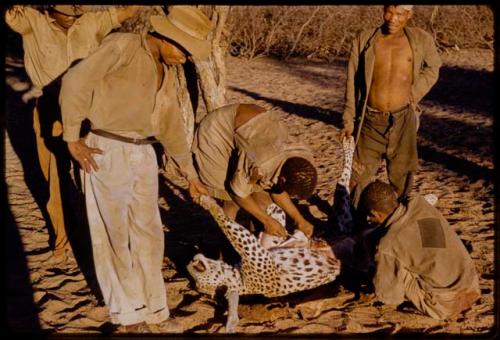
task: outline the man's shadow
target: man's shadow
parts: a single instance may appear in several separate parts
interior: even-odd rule
[[[44,219],[49,237],[49,243],[46,247],[27,252],[26,255],[32,255],[44,253],[53,247],[55,236],[54,229],[47,210],[47,203],[49,199],[49,184],[42,171],[39,160],[34,129],[33,112],[37,99],[32,98],[25,102],[22,96],[27,94],[31,84],[23,68],[12,65],[8,70],[7,77],[16,80],[16,84],[5,85],[6,129],[12,146],[21,163],[25,182]],[[92,250],[83,194],[80,185],[79,165],[71,159],[65,143],[61,138],[44,138],[49,149],[57,154],[57,166],[59,175],[61,198],[67,237],[79,266],[91,290],[100,301],[102,297],[96,279],[92,255]],[[44,107],[40,115],[46,114],[41,118],[41,134],[46,137],[52,132],[50,127],[55,120],[60,120],[60,112],[57,102],[60,85],[60,77],[43,91],[50,94],[44,98],[45,103],[38,103],[39,107]]]
[[[188,264],[197,253],[201,253],[209,258],[216,259],[222,259],[227,263],[232,265],[237,263],[241,259],[214,220],[210,213],[192,201],[187,190],[175,184],[160,173],[159,178],[159,196],[165,199],[168,206],[168,210],[162,207],[160,209],[161,219],[166,228],[165,237],[165,256],[174,263],[176,269],[179,275],[190,278],[186,268]]]

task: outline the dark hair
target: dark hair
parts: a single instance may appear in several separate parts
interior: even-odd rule
[[[280,176],[283,176],[285,180],[281,188],[291,196],[296,196],[301,199],[306,199],[310,197],[316,187],[317,179],[317,172],[314,166],[306,159],[299,157],[292,157],[287,159],[281,169]]]
[[[398,202],[396,193],[392,186],[379,180],[376,180],[368,185],[361,194],[359,205],[359,210],[366,214],[372,210],[389,214],[398,206]]]

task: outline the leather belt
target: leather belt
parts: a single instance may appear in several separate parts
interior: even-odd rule
[[[104,130],[96,129],[91,129],[91,132],[102,137],[103,137],[115,140],[138,145],[146,145],[155,143],[159,143],[159,141],[153,137],[141,138],[142,139],[136,138],[132,138],[123,136],[109,132]]]
[[[385,116],[392,115],[396,115],[404,112],[409,108],[409,104],[406,105],[398,109],[391,111],[383,111],[376,109],[370,108],[372,107],[367,106],[367,109],[370,113],[375,114],[380,114]]]

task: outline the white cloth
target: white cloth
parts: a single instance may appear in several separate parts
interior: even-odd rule
[[[151,145],[136,145],[106,138],[90,133],[86,140],[87,146],[103,150],[103,155],[94,155],[99,170],[84,174],[86,203],[93,250],[94,262],[98,281],[106,304],[109,308],[111,321],[118,324],[127,325],[143,322],[156,323],[166,320],[169,316],[166,291],[161,269],[164,253],[164,235],[158,205],[158,173],[155,152]]]

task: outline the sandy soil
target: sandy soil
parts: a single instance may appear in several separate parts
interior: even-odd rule
[[[419,133],[420,167],[413,190],[422,194],[433,193],[439,197],[437,207],[452,224],[470,252],[480,276],[481,298],[469,311],[453,320],[439,322],[421,314],[410,306],[397,310],[364,299],[337,282],[309,291],[271,300],[260,297],[244,297],[239,306],[240,323],[237,332],[252,334],[361,334],[422,333],[483,334],[489,332],[495,324],[494,297],[494,234],[493,105],[493,53],[477,50],[443,54],[444,64],[439,82],[422,103],[424,112]],[[5,137],[5,180],[8,193],[7,324],[11,331],[25,331],[36,330],[49,333],[111,333],[113,329],[98,293],[92,267],[88,237],[84,219],[75,222],[70,233],[75,255],[64,265],[52,265],[46,261],[51,253],[48,244],[49,236],[39,202],[43,202],[43,181],[37,165],[31,126],[32,120],[29,106],[20,101],[28,86],[19,59],[8,59],[6,80],[7,130]],[[327,219],[333,201],[332,192],[335,187],[341,164],[341,146],[337,141],[343,105],[343,88],[345,77],[345,59],[328,64],[302,60],[280,61],[271,59],[243,60],[228,58],[228,102],[255,102],[268,107],[277,107],[293,136],[304,140],[313,148],[319,171],[319,184],[315,196],[308,202],[301,202],[301,209],[320,231],[329,227]],[[195,291],[184,266],[197,251],[211,257],[218,257],[221,251],[226,258],[234,258],[229,246],[216,226],[202,209],[184,200],[187,194],[161,177],[160,204],[167,239],[163,272],[168,293],[168,304],[177,323],[156,327],[154,333],[218,333],[224,331],[226,304],[219,296],[213,299]],[[77,208],[77,216],[84,216]]]

